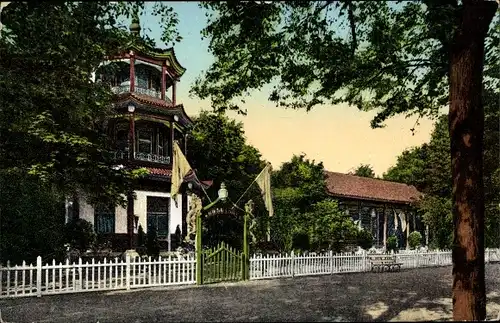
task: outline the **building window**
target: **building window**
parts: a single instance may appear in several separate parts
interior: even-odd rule
[[[153,154],[164,157],[168,157],[168,137],[165,128],[153,127],[148,128],[146,125],[144,128],[137,129],[136,141],[137,149],[137,153],[142,154]]]
[[[156,133],[157,135],[157,142],[156,140],[157,146],[157,152],[156,152],[159,156],[163,156],[166,157],[167,155],[167,142],[165,134],[161,129],[157,129]]]
[[[169,233],[169,198],[163,197],[147,197],[147,229],[149,233],[151,229],[156,231],[158,238],[167,238]]]
[[[138,153],[151,154],[153,153],[153,144],[152,146],[153,133],[152,129],[148,128],[137,129],[137,145],[138,149],[137,151]]]
[[[97,205],[94,210],[94,229],[97,234],[109,234],[115,232],[115,209],[113,206],[109,206]]]

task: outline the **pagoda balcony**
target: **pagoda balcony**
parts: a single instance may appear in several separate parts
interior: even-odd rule
[[[148,162],[161,164],[168,165],[171,163],[171,157],[169,156],[164,156],[155,154],[145,153],[136,152],[133,159],[135,160]],[[111,152],[111,158],[115,160],[130,160],[129,156],[129,152],[125,151],[118,150],[116,151]]]
[[[111,87],[111,91],[115,94],[119,94],[123,93],[130,92],[130,85],[118,85],[120,86],[115,86]]]
[[[153,89],[148,89],[136,86],[135,87],[134,92],[136,93],[145,95],[161,99],[161,92]],[[124,85],[115,86],[111,88],[111,89],[114,94],[118,94],[130,92],[130,85],[128,84],[122,84]],[[165,96],[165,101],[168,103],[172,103],[171,99],[169,97]]]
[[[147,95],[152,97],[161,98],[161,92],[153,89],[149,89],[143,88],[136,86],[134,92],[141,94]]]
[[[151,162],[155,163],[166,164],[170,164],[171,160],[170,156],[163,156],[155,154],[142,153],[136,152],[134,158],[136,160]]]

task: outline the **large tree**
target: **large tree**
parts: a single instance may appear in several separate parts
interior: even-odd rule
[[[291,160],[282,164],[280,168],[273,172],[272,176],[273,200],[275,211],[275,215],[271,221],[271,238],[282,250],[289,251],[293,246],[293,240],[310,240],[312,226],[310,214],[313,210],[314,205],[322,201],[327,197],[324,168],[322,163],[317,163],[313,160],[307,159],[305,155],[293,155]],[[301,245],[301,249],[308,247],[309,243]],[[297,239],[300,235],[304,239]]]
[[[476,0],[430,0],[418,2],[346,1],[229,2],[205,2],[200,5],[207,8],[208,25],[202,32],[210,41],[209,49],[215,57],[214,62],[192,90],[202,98],[211,98],[214,105],[222,109],[240,109],[234,99],[241,98],[250,90],[261,88],[271,82],[275,87],[268,98],[279,106],[310,109],[318,105],[345,102],[363,110],[377,109],[378,113],[372,121],[372,127],[379,126],[389,117],[399,113],[427,115],[434,114],[444,105],[450,104],[449,123],[453,184],[453,211],[455,238],[453,253],[453,311],[455,320],[482,320],[486,316],[484,270],[484,210],[482,140],[484,120],[481,96],[484,69],[486,87],[498,88],[498,73],[491,69],[492,62],[499,59],[498,47],[500,31],[497,23],[494,29],[489,27],[497,9],[496,2]]]
[[[199,116],[194,118],[194,123],[188,138],[188,157],[199,178],[213,180],[213,185],[208,191],[211,198],[215,198],[221,183],[225,182],[231,199],[236,202],[265,166],[265,162],[256,148],[247,143],[242,123],[232,119],[224,114],[202,111]],[[255,190],[250,193],[245,194],[246,199],[254,196]]]
[[[428,165],[428,153],[429,147],[427,143],[425,143],[420,146],[411,148],[403,151],[397,158],[396,164],[388,169],[386,173],[383,174],[383,179],[386,180],[404,183],[415,186],[419,191],[424,192],[427,187],[426,169]]]

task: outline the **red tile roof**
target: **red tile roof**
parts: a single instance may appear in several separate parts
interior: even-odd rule
[[[415,187],[401,183],[387,181],[379,179],[368,178],[333,172],[326,171],[326,180],[328,193],[332,196],[349,198],[363,200],[408,204],[416,201],[420,199],[422,195]]]
[[[154,168],[146,168],[149,172],[149,174],[153,175],[157,175],[171,177],[171,175],[172,171],[170,169]]]

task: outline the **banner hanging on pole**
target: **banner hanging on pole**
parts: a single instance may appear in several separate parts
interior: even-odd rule
[[[268,164],[261,172],[256,178],[255,181],[258,185],[261,191],[261,193],[263,197],[265,206],[268,211],[269,215],[269,217],[272,217],[274,212],[273,208],[271,192],[271,182],[270,178],[271,172],[271,164]]]

